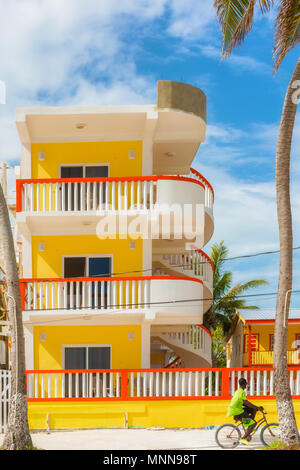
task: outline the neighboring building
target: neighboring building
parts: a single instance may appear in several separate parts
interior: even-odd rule
[[[158,103],[153,105],[73,107],[42,107],[17,109],[16,122],[22,149],[20,178],[17,182],[17,225],[22,238],[21,290],[26,348],[26,368],[32,370],[89,369],[135,369],[167,366],[172,355],[180,358],[185,367],[209,367],[211,363],[211,335],[202,325],[203,315],[210,306],[213,288],[213,264],[201,249],[210,239],[214,230],[213,207],[213,189],[206,179],[190,167],[197,151],[205,138],[206,122],[206,98],[202,91],[192,86],[176,82],[160,81],[158,85]],[[177,215],[189,204],[188,224],[200,227],[197,234],[187,233]],[[170,236],[164,216],[171,221]],[[150,225],[156,228],[147,239]]]
[[[275,325],[275,309],[265,309],[257,310],[243,310],[238,312],[235,316],[227,345],[227,367],[264,366],[273,364],[274,329]],[[288,363],[291,366],[300,364],[300,309],[290,309],[288,321],[287,353]]]

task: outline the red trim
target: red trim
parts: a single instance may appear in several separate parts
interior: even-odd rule
[[[245,324],[268,324],[275,323],[275,319],[270,319],[266,320],[245,320]],[[291,323],[300,323],[300,318],[298,319],[288,319],[288,322]]]
[[[194,251],[198,252],[207,259],[211,266],[214,273],[214,266],[212,261],[210,257],[202,250],[193,245],[191,247]]]
[[[206,178],[196,170],[193,168],[191,168],[190,171],[197,176],[202,179],[205,183],[210,189],[212,192],[213,198],[213,202],[214,200],[214,191],[212,186]]]
[[[34,279],[24,278],[20,279],[20,283],[37,282],[75,282],[109,281],[114,282],[112,281],[145,280],[182,280],[196,282],[203,284],[203,281],[199,279],[181,276],[139,276],[133,277],[135,276],[129,277],[102,277],[94,277],[72,278],[32,278]]]
[[[165,366],[164,365],[164,369],[169,368],[179,360],[181,359],[180,356],[177,356],[173,361]]]
[[[209,334],[212,339],[212,334],[211,333],[204,325],[198,324],[197,326],[201,328]]]

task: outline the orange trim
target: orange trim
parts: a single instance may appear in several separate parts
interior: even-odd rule
[[[252,324],[266,324],[275,323],[275,319],[270,319],[266,320],[245,320],[245,324],[251,325]],[[300,318],[298,319],[288,319],[288,323],[300,323]]]
[[[208,187],[209,187],[212,192],[213,198],[213,202],[214,200],[214,191],[212,186],[206,178],[196,170],[192,168],[190,169],[191,173],[192,173],[196,175],[203,180]]]
[[[182,280],[196,282],[203,284],[203,281],[199,279],[190,277],[189,278],[182,276],[147,276],[125,277],[102,277],[94,277],[72,278],[37,278],[33,279],[25,278],[20,279],[20,283],[37,282],[86,282],[103,281],[107,281],[111,282],[118,281],[143,280]]]
[[[214,266],[212,261],[210,257],[202,250],[193,245],[191,247],[194,251],[198,252],[207,259],[211,266],[214,273]]]
[[[169,368],[179,360],[181,359],[180,356],[177,356],[175,359],[165,366],[164,365],[164,369]]]
[[[229,394],[229,389],[230,373],[230,369],[224,369],[224,372],[222,372],[222,392],[221,394],[222,398],[231,398]]]
[[[68,401],[72,402],[81,401],[148,401],[175,400],[217,400],[224,399],[229,400],[233,397],[230,394],[230,373],[232,372],[257,370],[264,371],[270,371],[274,369],[271,367],[246,367],[242,368],[210,368],[198,369],[192,368],[186,369],[184,368],[178,369],[101,369],[89,370],[91,369],[65,370],[27,370],[25,374],[40,374],[51,373],[55,374],[64,373],[105,373],[119,372],[121,375],[121,397],[75,397],[67,398],[63,397],[57,398],[29,398],[28,402],[57,401]],[[154,396],[150,397],[132,397],[128,396],[128,374],[136,372],[154,372],[166,373],[189,372],[192,371],[221,371],[221,394],[217,396],[172,396],[158,397]],[[270,399],[275,397],[272,395],[265,396],[259,396],[259,399]],[[300,366],[296,367],[289,367],[289,371],[293,370],[300,371]],[[258,396],[248,396],[254,399],[258,399]],[[293,395],[296,399],[300,396]]]
[[[211,333],[204,325],[198,324],[197,326],[201,328],[209,334],[212,339],[212,334]]]

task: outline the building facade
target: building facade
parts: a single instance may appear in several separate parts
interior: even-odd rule
[[[205,138],[206,120],[206,97],[200,89],[182,83],[158,81],[156,105],[30,108],[17,109],[16,122],[22,150],[20,178],[17,182],[17,196],[16,219],[22,242],[21,291],[26,348],[26,368],[30,370],[135,369],[166,366],[180,358],[183,367],[209,367],[211,363],[211,336],[202,324],[205,311],[209,308],[212,295],[213,264],[202,250],[213,234],[213,189],[205,177],[191,167],[196,152]]]
[[[273,366],[273,360],[274,337],[275,317],[275,309],[262,309],[260,310],[247,310],[241,311],[236,314],[230,336],[227,345],[227,367],[252,367]],[[288,321],[287,352],[288,366],[300,366],[300,309],[290,309]]]

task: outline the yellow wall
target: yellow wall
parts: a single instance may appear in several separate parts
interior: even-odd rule
[[[59,165],[90,163],[109,163],[109,176],[113,177],[120,176],[138,176],[142,175],[142,141],[123,141],[119,142],[95,142],[49,143],[36,143],[31,145],[31,164],[32,178],[60,178]],[[38,158],[39,152],[45,152],[45,160],[41,162]],[[135,150],[135,158],[130,160],[128,152],[131,150]]]
[[[122,276],[142,276],[143,272],[132,273],[128,271],[141,271],[143,268],[143,241],[140,239],[136,239],[136,249],[130,249],[129,245],[130,239],[119,239],[118,241],[109,239],[105,240],[101,240],[95,235],[81,235],[63,236],[32,236],[32,274],[33,278],[59,278],[63,276],[62,267],[63,265],[62,256],[75,255],[113,255],[112,262],[112,272],[117,273],[127,273]],[[45,243],[45,251],[41,252],[37,250],[39,243]]]
[[[141,329],[140,325],[108,325],[76,326],[72,325],[64,326],[50,326],[47,325],[34,327],[34,369],[63,369],[62,358],[62,345],[89,345],[112,345],[112,365],[112,369],[141,368]],[[40,333],[46,334],[46,341],[40,341]],[[134,332],[134,339],[128,339],[128,332]]]
[[[118,427],[125,427],[125,413],[128,413],[128,427],[153,427],[160,426],[168,428],[198,428],[211,425],[219,425],[229,422],[233,423],[233,419],[227,418],[225,414],[230,401],[221,400],[168,400],[117,402],[111,403],[107,401],[84,402],[29,402],[29,425],[31,429],[46,429],[47,415],[49,413],[49,424],[51,429],[82,428]],[[252,401],[259,406],[263,406],[268,412],[267,416],[268,422],[278,422],[275,399],[261,399]],[[300,427],[300,399],[294,399],[294,406],[298,427]]]
[[[270,347],[270,335],[274,333],[274,324],[262,325],[251,325],[251,334],[259,334],[259,351],[269,351]],[[300,323],[296,324],[289,324],[288,329],[287,347],[289,351],[290,350],[295,349],[295,345],[294,347],[293,344],[296,338],[296,334],[300,334]],[[247,333],[246,329],[244,333]]]

